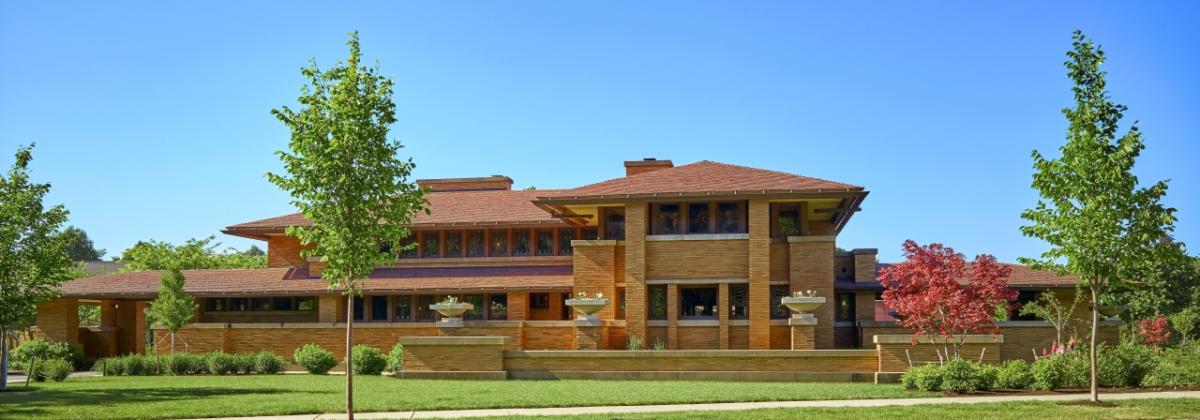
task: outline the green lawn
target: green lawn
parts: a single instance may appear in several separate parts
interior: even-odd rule
[[[11,392],[0,393],[0,418],[167,418],[269,415],[338,412],[342,410],[344,376],[274,375],[269,376],[99,377],[73,378],[61,383],[34,384],[35,390],[21,391],[22,386],[14,384]],[[905,391],[898,385],[823,383],[767,383],[648,381],[460,381],[404,380],[387,377],[356,377],[356,410],[360,412],[488,408],[575,406],[791,400],[850,399],[908,397],[933,397],[939,394]]]
[[[1052,402],[1028,402],[961,404],[933,404],[929,405],[864,408],[813,408],[663,413],[639,415],[590,415],[562,417],[571,420],[650,419],[717,419],[740,420],[765,419],[884,419],[888,420],[907,419],[921,420],[941,418],[945,419],[1028,420],[1136,419],[1200,419],[1200,399],[1147,399],[1115,402],[1116,407],[1090,407]],[[511,420],[528,419],[532,417],[507,417]]]

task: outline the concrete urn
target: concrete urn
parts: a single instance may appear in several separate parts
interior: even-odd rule
[[[474,306],[469,303],[460,302],[458,303],[438,303],[429,305],[429,309],[436,311],[444,317],[447,318],[461,318],[464,313],[474,308]]]
[[[796,314],[810,314],[826,302],[826,297],[785,297],[781,299],[781,303]]]
[[[566,300],[565,304],[571,307],[580,314],[579,319],[593,320],[597,317],[594,315],[609,304],[608,298],[576,298]]]

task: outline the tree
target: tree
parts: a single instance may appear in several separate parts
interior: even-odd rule
[[[321,275],[332,289],[345,294],[347,312],[345,352],[347,367],[352,365],[352,328],[354,296],[359,293],[359,282],[370,274],[376,265],[393,261],[396,253],[408,249],[402,240],[410,235],[406,227],[414,215],[426,205],[423,190],[408,179],[415,164],[397,158],[401,143],[387,138],[389,127],[395,120],[391,80],[378,74],[380,69],[359,66],[360,52],[357,33],[351,33],[349,60],[322,72],[313,62],[301,72],[309,80],[299,99],[299,111],[285,107],[271,112],[291,130],[290,151],[278,151],[286,172],[282,174],[268,173],[269,180],[291,195],[291,202],[312,223],[312,227],[289,227],[286,232],[307,247],[304,256],[319,256],[326,265]],[[346,411],[353,419],[353,375],[347,368],[346,381]]]
[[[1041,239],[1049,244],[1049,249],[1036,258],[1021,258],[1022,262],[1034,268],[1076,275],[1081,286],[1089,292],[1092,311],[1089,353],[1091,368],[1091,401],[1099,402],[1096,370],[1097,332],[1099,321],[1098,307],[1108,291],[1147,277],[1157,263],[1183,256],[1177,245],[1167,243],[1175,220],[1174,209],[1164,207],[1160,202],[1167,192],[1167,182],[1161,181],[1142,188],[1131,170],[1144,145],[1136,123],[1118,139],[1118,122],[1127,108],[1111,101],[1106,90],[1105,73],[1099,69],[1105,58],[1105,53],[1080,31],[1074,32],[1072,49],[1065,64],[1074,83],[1075,107],[1062,110],[1069,123],[1066,143],[1060,148],[1061,157],[1049,160],[1036,150],[1032,152],[1034,171],[1032,186],[1039,192],[1040,197],[1035,207],[1024,211],[1020,216],[1032,224],[1020,227],[1024,235]]]
[[[1135,320],[1154,317],[1158,315],[1175,313],[1189,307],[1200,306],[1200,259],[1191,257],[1180,263],[1176,257],[1154,262],[1148,273],[1136,282],[1124,282],[1111,288],[1108,294],[1109,299],[1112,303],[1124,305],[1125,309],[1120,316],[1129,323]]]
[[[1062,332],[1070,321],[1070,319],[1075,310],[1080,299],[1080,293],[1074,293],[1072,304],[1068,307],[1062,303],[1052,291],[1045,291],[1039,295],[1037,300],[1023,305],[1018,312],[1022,315],[1032,315],[1049,323],[1055,328],[1056,334],[1056,343],[1062,344]]]
[[[1007,287],[1007,278],[1011,273],[1011,268],[998,264],[994,257],[985,254],[977,256],[969,268],[963,255],[937,242],[924,247],[908,239],[903,246],[906,261],[883,268],[880,273],[880,281],[884,288],[883,297],[884,305],[897,313],[898,325],[914,330],[914,341],[921,335],[943,336],[952,344],[956,357],[967,334],[971,332],[995,334],[999,333],[995,317],[995,308],[1015,300],[1017,293]],[[960,280],[968,280],[966,285],[960,284]]]
[[[159,323],[166,327],[170,334],[170,351],[174,354],[177,331],[182,328],[190,322],[197,307],[194,297],[184,292],[185,278],[181,271],[177,268],[173,268],[161,275],[156,299],[149,304],[148,319],[155,323]]]
[[[254,257],[265,257],[266,253],[260,248],[256,245],[252,245],[247,250],[241,253],[242,255]]]
[[[122,253],[121,261],[127,264],[122,268],[123,272],[154,270],[164,270],[175,268],[182,270],[193,269],[266,268],[266,256],[240,252],[230,249],[222,253],[215,250],[221,245],[211,236],[202,240],[190,239],[183,244],[177,246],[152,240],[139,242]]]
[[[1185,344],[1187,343],[1191,333],[1200,322],[1200,312],[1193,308],[1187,308],[1169,316],[1170,324],[1180,333],[1180,343]]]
[[[28,165],[32,158],[32,146],[19,148],[15,156],[15,162],[6,177],[0,176],[0,392],[7,388],[9,351],[8,338],[15,330],[33,325],[37,305],[57,297],[59,293],[59,285],[68,278],[72,263],[57,232],[68,216],[67,210],[61,205],[46,208],[42,201],[50,188],[49,184],[30,183]]]
[[[59,234],[62,238],[66,250],[72,261],[96,261],[101,259],[107,252],[103,249],[96,249],[92,240],[88,237],[87,233],[83,230],[74,226],[68,226]]]

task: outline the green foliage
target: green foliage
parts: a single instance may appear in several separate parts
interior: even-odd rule
[[[941,389],[942,385],[942,376],[941,365],[931,363],[910,368],[902,375],[901,382],[907,389],[915,389],[925,391],[937,391]]]
[[[17,149],[14,164],[6,175],[0,175],[0,354],[0,360],[8,360],[8,339],[14,331],[33,324],[37,305],[57,297],[60,283],[70,278],[72,264],[58,232],[69,212],[60,205],[47,208],[43,203],[44,196],[50,191],[50,184],[30,184],[28,167],[32,157],[33,145]],[[0,390],[7,388],[6,375],[0,375]]]
[[[337,364],[337,362],[333,354],[318,345],[309,343],[294,351],[293,360],[311,374],[325,374]]]
[[[1078,290],[1074,294],[1074,299],[1070,307],[1063,304],[1058,298],[1053,291],[1048,290],[1041,293],[1035,301],[1024,304],[1020,309],[1019,313],[1026,316],[1031,315],[1048,322],[1055,328],[1056,334],[1056,342],[1062,343],[1064,329],[1068,325],[1082,295]]]
[[[240,373],[247,374],[254,373],[257,360],[255,354],[237,354],[233,356],[235,365],[237,370],[233,373]]]
[[[151,357],[139,354],[131,354],[117,359],[118,365],[117,369],[120,375],[136,376],[151,375],[157,374],[155,360]]]
[[[32,339],[23,342],[10,353],[12,365],[27,370],[29,363],[36,357],[39,363],[52,359],[62,359],[71,362],[73,367],[86,368],[89,364],[79,345],[63,342],[51,342],[41,339]]]
[[[178,246],[163,242],[153,241],[141,241],[123,252],[120,260],[126,264],[121,272],[156,270],[168,270],[174,268],[182,270],[203,269],[266,268],[266,256],[235,251],[231,248],[219,253],[217,249],[221,244],[215,241],[215,236],[203,239],[191,239]]]
[[[100,308],[98,305],[86,304],[79,304],[78,309],[79,326],[99,326],[100,322]]]
[[[404,347],[400,344],[395,344],[388,355],[388,359],[387,370],[393,372],[400,372],[403,370],[404,356]]]
[[[981,381],[977,376],[978,368],[974,363],[958,357],[951,359],[941,366],[942,388],[944,390],[957,393],[965,393],[974,391],[978,389]],[[990,388],[990,381],[986,386]]]
[[[188,374],[192,367],[192,363],[189,358],[194,355],[187,353],[179,353],[160,356],[159,361],[158,359],[161,374],[178,376]]]
[[[354,345],[352,352],[352,366],[355,374],[373,375],[377,375],[381,374],[389,362],[381,350],[364,344]]]
[[[1034,381],[1034,377],[1029,363],[1023,360],[1010,360],[1003,363],[998,372],[994,387],[1006,389],[1025,389],[1030,387]]]
[[[1189,257],[1182,260],[1174,258],[1154,262],[1151,270],[1138,280],[1114,289],[1110,295],[1112,303],[1125,305],[1126,310],[1120,315],[1124,320],[1129,321],[1155,317],[1159,315],[1177,313],[1188,308],[1200,308],[1200,257]]]
[[[148,318],[153,322],[161,324],[171,332],[171,350],[174,351],[174,334],[191,320],[197,307],[194,297],[184,292],[185,278],[181,271],[175,267],[161,275],[157,298],[149,304]]]
[[[1101,345],[1098,349],[1099,353],[1097,371],[1099,386],[1110,387],[1135,387],[1140,385],[1144,377],[1153,369],[1155,362],[1153,351],[1150,347],[1134,344],[1125,344],[1118,346]]]
[[[270,351],[263,351],[254,355],[254,372],[261,374],[277,374],[283,372],[286,362],[282,356]]]
[[[1180,341],[1185,344],[1189,341],[1190,335],[1195,331],[1198,324],[1200,324],[1200,310],[1190,307],[1182,310],[1174,314],[1168,316],[1171,325],[1180,335]]]
[[[56,382],[61,382],[67,378],[74,370],[73,364],[69,361],[64,359],[49,359],[39,368],[44,376],[44,377],[52,380]]]
[[[237,358],[233,355],[220,352],[211,352],[206,355],[206,358],[209,372],[216,375],[223,375],[237,372],[239,368]]]
[[[104,249],[96,249],[92,240],[88,237],[87,233],[83,230],[74,226],[68,226],[58,234],[63,242],[65,250],[72,261],[93,261],[100,260],[106,252]]]
[[[631,335],[627,337],[627,350],[643,350],[643,343],[640,337]]]
[[[1048,356],[1038,358],[1033,364],[1032,370],[1034,381],[1031,386],[1033,389],[1046,390],[1086,387],[1090,381],[1090,363],[1083,351],[1076,350],[1068,353]]]
[[[1141,382],[1145,386],[1177,388],[1175,387],[1187,387],[1200,385],[1200,344],[1194,343],[1165,350],[1163,354],[1158,357],[1155,365]]]

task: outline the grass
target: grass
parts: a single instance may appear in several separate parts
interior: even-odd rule
[[[767,409],[740,411],[709,411],[643,414],[634,415],[622,414],[569,416],[563,417],[571,420],[650,419],[716,419],[741,420],[764,419],[841,419],[845,418],[864,419],[885,419],[889,420],[906,419],[922,420],[931,418],[1003,420],[1007,419],[1068,420],[1103,419],[1192,419],[1200,417],[1200,399],[1154,399],[1114,401],[1114,407],[1094,407],[1041,401],[967,404],[939,404],[861,408],[817,408]],[[528,419],[532,417],[506,417],[511,420]]]
[[[344,377],[311,375],[257,375],[253,376],[74,377],[64,382],[33,384],[30,392],[0,392],[0,418],[168,418],[273,415],[339,412],[343,409]],[[775,383],[652,381],[491,381],[403,380],[387,377],[355,377],[355,408],[360,412],[421,410],[690,403],[755,401],[936,397],[940,394],[906,391],[898,385],[834,383]]]

